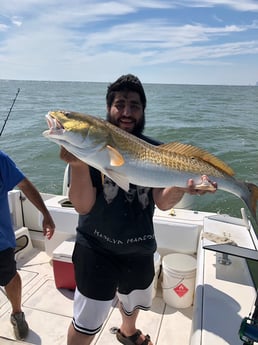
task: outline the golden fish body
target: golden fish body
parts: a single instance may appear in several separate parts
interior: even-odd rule
[[[211,190],[214,186],[202,184],[201,175],[207,175],[218,184],[218,189],[232,193],[243,200],[255,218],[258,195],[258,187],[252,184],[238,181],[233,177],[234,171],[222,161],[209,153],[197,147],[180,143],[172,143],[155,146],[144,141],[102,119],[90,115],[64,111],[55,111],[47,113],[47,120],[50,130],[43,132],[44,136],[60,145],[64,146],[67,150],[83,161],[99,170],[104,174],[108,176],[122,188],[127,191],[130,183],[146,187],[160,188],[174,186],[185,187],[189,178],[193,179],[199,188]]]

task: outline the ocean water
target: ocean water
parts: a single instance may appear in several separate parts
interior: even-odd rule
[[[258,185],[258,87],[252,86],[220,86],[190,85],[144,84],[147,100],[145,134],[166,142],[178,141],[198,146],[214,154],[224,161],[234,169],[236,179],[252,182]],[[50,110],[61,109],[83,112],[105,118],[105,96],[108,83],[74,82],[16,81],[0,80],[0,130],[5,126],[0,139],[0,148],[11,156],[16,163],[37,187],[40,191],[58,194],[62,192],[62,183],[65,163],[59,159],[59,147],[43,137],[42,133],[47,127],[44,115]],[[226,192],[219,191],[214,195],[208,195],[193,198],[193,208],[205,211],[212,211],[240,216],[240,208],[244,206],[238,198]],[[8,119],[6,119],[19,87],[20,91]]]

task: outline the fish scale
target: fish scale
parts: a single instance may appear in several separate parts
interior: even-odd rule
[[[164,145],[160,145],[158,148],[157,147],[145,142],[141,142],[142,140],[130,134],[107,122],[106,123],[107,128],[111,130],[112,134],[108,143],[110,145],[114,145],[114,147],[119,148],[119,151],[124,153],[128,152],[128,153],[132,154],[135,159],[139,159],[143,161],[150,162],[158,165],[163,166],[177,170],[186,171],[186,170],[198,173],[201,171],[205,171],[205,174],[220,177],[224,177],[224,174],[217,169],[203,161],[199,161],[194,157],[176,153],[160,148]],[[182,145],[189,148],[191,145]]]

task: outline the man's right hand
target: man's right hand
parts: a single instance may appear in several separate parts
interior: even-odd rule
[[[75,166],[73,165],[78,165],[85,164],[71,153],[68,151],[62,146],[61,147],[60,154],[60,158],[69,164]]]

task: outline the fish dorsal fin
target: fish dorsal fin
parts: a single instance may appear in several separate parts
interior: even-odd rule
[[[234,175],[234,171],[225,163],[224,162],[208,152],[198,147],[192,146],[193,145],[184,144],[177,142],[173,142],[165,144],[164,144],[157,146],[160,148],[167,151],[172,152],[183,155],[197,158],[201,159],[206,162],[221,170],[232,177]]]
[[[110,165],[113,166],[122,166],[124,163],[124,159],[123,157],[116,149],[109,145],[107,145],[106,148],[107,148],[110,159]]]

